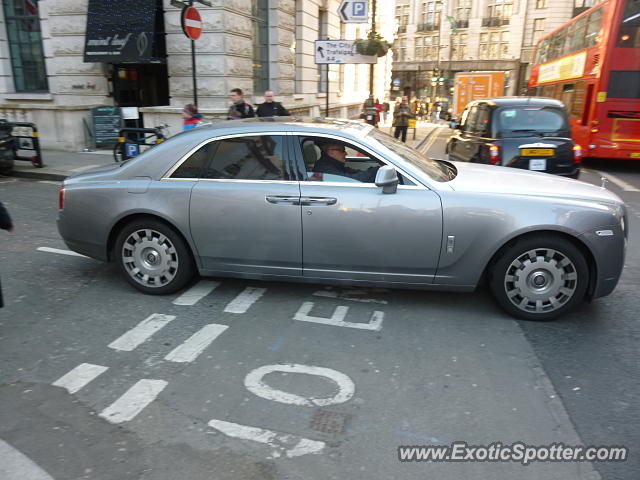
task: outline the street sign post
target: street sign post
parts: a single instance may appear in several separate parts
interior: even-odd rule
[[[181,25],[184,33],[191,41],[192,73],[194,104],[197,108],[197,87],[196,72],[195,49],[195,41],[201,36],[203,28],[203,24],[201,16],[198,10],[192,6],[193,0],[191,0],[190,5],[184,5],[181,14]]]
[[[362,55],[357,52],[355,45],[355,40],[315,40],[315,64],[344,64],[348,63],[363,64],[376,64],[379,58],[375,55]]]
[[[369,0],[342,0],[338,9],[338,13],[343,23],[367,23],[369,20]]]

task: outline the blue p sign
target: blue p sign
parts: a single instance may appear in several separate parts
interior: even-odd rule
[[[367,6],[367,2],[363,1],[354,1],[353,4],[352,15],[355,17],[361,17],[366,15]]]
[[[132,157],[134,157],[138,155],[139,151],[138,145],[136,144],[127,143],[126,146],[126,152],[127,156]]]

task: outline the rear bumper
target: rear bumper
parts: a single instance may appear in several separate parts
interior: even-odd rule
[[[564,165],[560,166],[551,164],[548,164],[548,169],[539,172],[546,173],[568,177],[574,178],[578,178],[580,171],[580,164],[575,164],[571,163],[570,165]],[[524,159],[520,158],[513,161],[506,166],[520,169],[529,170],[529,159]]]

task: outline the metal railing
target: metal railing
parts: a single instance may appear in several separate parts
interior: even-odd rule
[[[424,32],[435,31],[440,29],[440,25],[435,23],[422,23],[417,25],[417,31],[420,32]]]
[[[508,25],[510,21],[509,18],[497,17],[486,17],[482,19],[482,26],[485,27],[497,27],[501,26]]]

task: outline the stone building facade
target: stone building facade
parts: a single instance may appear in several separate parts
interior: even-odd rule
[[[410,87],[414,92],[429,96],[435,95],[448,96],[454,73],[468,71],[505,71],[507,75],[506,95],[514,95],[523,93],[535,43],[541,37],[561,26],[575,15],[574,2],[593,3],[593,0],[396,0],[395,13],[398,39],[396,43],[393,78],[396,88]],[[437,73],[445,78],[445,85],[436,91],[431,84],[431,77]]]
[[[29,121],[38,124],[44,148],[73,151],[92,146],[91,108],[102,105],[138,106],[146,127],[168,122],[171,134],[179,132],[181,106],[193,102],[191,43],[181,29],[181,11],[168,0],[100,0],[97,4],[92,0],[0,0],[0,117],[13,121]],[[248,101],[260,104],[264,89],[273,89],[277,99],[295,114],[318,116],[324,113],[328,94],[330,116],[357,118],[369,93],[369,65],[332,65],[328,67],[315,65],[314,41],[320,38],[341,39],[363,38],[370,28],[370,24],[342,24],[337,14],[339,0],[211,0],[211,7],[195,3],[202,17],[203,34],[195,43],[198,106],[206,118],[223,117],[228,107],[230,90],[237,87],[244,90]],[[105,26],[120,22],[124,32],[131,19],[133,5],[142,9],[136,19],[158,14],[152,35],[147,37],[119,35],[109,37],[120,46],[137,38],[137,48],[141,53],[150,41],[158,51],[153,58],[86,62],[88,25],[99,34]],[[382,98],[391,78],[392,59],[390,54],[379,59],[375,69],[374,94]],[[393,33],[393,2],[378,1],[377,26],[391,40]],[[98,38],[92,45],[102,44]]]

